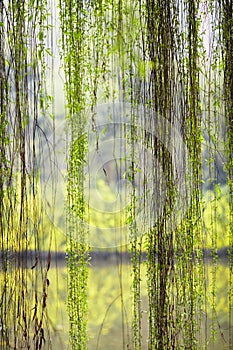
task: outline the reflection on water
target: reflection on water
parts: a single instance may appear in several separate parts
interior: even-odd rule
[[[130,340],[131,335],[130,328],[131,311],[130,307],[131,303],[130,290],[130,266],[126,264],[121,265],[113,264],[108,265],[101,264],[90,267],[89,290],[89,344],[88,349],[111,350],[127,349],[127,344]],[[215,311],[211,310],[211,305],[213,298],[213,291],[211,286],[213,275],[213,268],[210,264],[206,266],[207,283],[208,287],[205,294],[209,297],[209,302],[203,309],[203,325],[202,334],[204,339],[208,337],[209,340],[207,349],[214,350],[229,349],[228,337],[229,335],[229,314],[227,297],[229,269],[227,264],[219,263],[216,268],[215,305]],[[59,267],[58,272],[54,269],[50,270],[51,289],[54,289],[54,293],[50,293],[48,302],[50,319],[53,330],[51,335],[54,346],[57,350],[68,348],[68,325],[65,302],[66,300],[66,267]],[[142,286],[143,334],[143,349],[147,349],[147,309],[146,286],[146,278],[143,278]],[[216,337],[216,342],[210,339]],[[58,298],[56,298],[56,291],[58,291]]]
[[[130,265],[113,263],[109,264],[99,263],[94,266],[90,266],[89,277],[89,322],[88,326],[89,336],[89,342],[88,349],[110,350],[131,349],[127,345],[130,341],[131,337],[130,324],[131,319],[130,270]],[[229,269],[227,265],[219,262],[216,268],[216,279],[213,272],[214,268],[210,264],[206,266],[207,286],[206,294],[210,301],[203,308],[203,315],[202,340],[208,338],[209,340],[207,350],[214,350],[229,349],[229,344],[228,340],[229,332],[229,315],[227,295],[228,291],[228,285]],[[64,264],[50,269],[48,277],[50,282],[47,301],[48,313],[48,322],[53,349],[60,350],[68,349],[68,321],[66,309],[66,266]],[[142,289],[143,349],[147,349],[147,307],[145,269],[143,265],[142,270]],[[213,300],[213,291],[210,283],[216,280],[215,295],[215,311],[211,310],[211,304]],[[216,339],[216,341],[211,340],[211,333]]]

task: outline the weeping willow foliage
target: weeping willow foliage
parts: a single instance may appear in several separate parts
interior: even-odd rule
[[[228,1],[223,1],[222,8],[222,25],[223,47],[224,76],[225,115],[227,128],[227,139],[226,143],[227,163],[227,169],[229,193],[229,263],[230,270],[229,287],[229,324],[232,328],[233,320],[233,310],[232,312],[233,296],[232,282],[233,274],[232,256],[233,250],[232,251],[233,238],[233,202],[232,198],[233,190],[233,135],[233,118],[232,116],[233,108],[233,51],[232,47],[233,41],[233,6],[232,2]],[[233,341],[232,330],[230,333],[229,342],[232,347]]]
[[[66,250],[67,254],[69,337],[70,348],[83,350],[88,348],[88,269],[90,257],[90,247],[116,247],[121,253],[128,248],[131,258],[132,321],[130,326],[125,308],[120,265],[119,273],[123,328],[121,349],[143,349],[142,294],[142,263],[146,268],[148,307],[148,324],[147,349],[208,349],[208,342],[213,342],[219,325],[216,309],[216,276],[218,257],[219,225],[221,200],[227,198],[229,207],[228,224],[225,223],[230,271],[228,296],[229,316],[229,339],[223,339],[232,349],[233,251],[233,181],[232,177],[233,133],[232,117],[233,109],[233,10],[231,1],[169,0],[66,0],[57,2],[42,0],[33,1],[0,0],[0,91],[1,95],[0,156],[1,304],[0,311],[1,349],[18,348],[52,348],[46,311],[46,304],[49,286],[50,251],[45,265],[41,260],[42,241],[49,235],[49,252],[52,240],[54,208],[52,210],[50,230],[46,234],[43,182],[43,171],[52,178],[55,174],[54,140],[56,131],[54,127],[52,95],[53,75],[53,59],[50,54],[53,47],[52,24],[54,7],[58,6],[60,31],[60,54],[65,75],[66,117],[68,122],[67,145]],[[211,248],[212,265],[210,281],[207,281],[203,251],[206,247]],[[207,326],[208,302],[211,306],[211,333]],[[52,182],[51,203],[55,204],[55,176]],[[53,134],[52,141],[47,138],[47,129]],[[207,282],[211,285],[211,294],[207,295]]]
[[[200,242],[200,172],[201,164],[199,90],[199,76],[198,69],[199,53],[198,46],[200,42],[199,31],[198,2],[181,3],[161,1],[155,7],[152,2],[148,8],[147,21],[149,40],[149,54],[154,66],[150,95],[157,113],[174,125],[178,119],[187,146],[188,158],[184,167],[187,171],[185,181],[185,190],[190,202],[187,212],[186,217],[176,230],[171,230],[174,219],[174,204],[178,195],[177,188],[177,177],[182,175],[173,173],[171,155],[166,152],[169,148],[169,135],[163,145],[154,144],[155,156],[160,160],[167,185],[167,189],[164,209],[154,227],[148,235],[148,281],[149,309],[149,348],[161,349],[183,347],[189,349],[194,349],[197,343],[196,334],[196,327],[198,308],[200,304],[198,287],[203,283],[198,266],[200,256],[193,257],[194,250],[199,248]],[[152,8],[155,16],[150,16]]]
[[[69,123],[71,132],[70,149],[68,164],[67,203],[67,225],[68,229],[67,236],[68,272],[68,310],[70,325],[70,344],[72,349],[87,349],[87,334],[86,330],[87,318],[87,280],[88,276],[87,269],[88,252],[87,229],[85,225],[87,218],[87,214],[84,191],[86,152],[87,145],[86,134],[86,103],[85,99],[88,92],[87,81],[84,74],[88,74],[88,52],[86,49],[86,37],[87,13],[83,2],[72,1],[61,1],[59,5],[60,9],[60,16],[62,32],[62,55],[64,58],[64,68],[66,76],[66,90],[68,114]]]
[[[40,171],[39,167],[43,153],[48,145],[44,129],[46,125],[52,129],[52,121],[49,115],[51,111],[48,107],[49,96],[45,84],[46,67],[49,60],[49,24],[47,20],[48,10],[46,1],[12,1],[0,1],[0,62],[1,124],[0,129],[1,139],[0,160],[1,164],[0,177],[0,199],[1,255],[0,288],[1,292],[0,307],[0,349],[41,349],[45,345],[50,348],[49,332],[46,303],[49,286],[49,280],[47,276],[50,265],[50,252],[46,264],[41,261],[40,254],[42,248],[41,241],[43,237],[52,235],[52,224],[50,229],[44,225],[45,212],[41,200],[43,193],[40,184]],[[52,167],[48,158],[46,167],[52,171]]]
[[[211,209],[211,226],[208,233],[212,238],[213,256],[216,257],[217,245],[216,216],[219,192],[215,162],[222,139],[222,125],[218,118],[219,112],[224,117],[220,119],[226,125],[230,125],[231,98],[230,94],[231,78],[231,11],[229,3],[192,1],[149,1],[80,2],[76,4],[69,1],[60,4],[64,54],[67,79],[67,95],[71,132],[70,171],[68,190],[68,217],[73,221],[73,213],[79,220],[78,227],[72,227],[68,252],[71,260],[68,266],[73,266],[72,254],[76,253],[80,260],[70,272],[71,293],[69,297],[72,330],[74,305],[78,305],[76,319],[86,315],[86,295],[83,291],[82,305],[77,300],[80,280],[84,276],[83,285],[86,289],[86,249],[81,242],[87,243],[87,234],[79,219],[86,221],[87,210],[84,203],[84,178],[87,140],[84,136],[89,124],[96,139],[96,152],[101,154],[99,120],[98,105],[105,103],[114,105],[109,110],[109,124],[114,124],[114,135],[125,140],[125,150],[129,144],[130,160],[128,166],[128,181],[143,188],[143,199],[138,197],[136,186],[131,189],[131,200],[127,208],[127,219],[132,266],[133,321],[132,349],[142,348],[141,333],[141,277],[142,251],[147,251],[147,267],[149,310],[149,326],[148,349],[193,348],[200,347],[200,329],[202,311],[206,309],[206,285],[202,251],[206,242],[203,218],[203,152],[203,139],[208,140],[209,183],[215,184],[215,195]],[[144,148],[150,148],[152,153],[152,168],[143,162],[144,182],[137,183],[138,161],[137,147],[139,139]],[[146,218],[140,217],[141,223],[136,220],[138,200],[143,200],[147,211],[149,186],[152,186],[151,207],[158,211],[157,219],[150,213]],[[228,181],[231,199],[231,130],[229,126],[227,139]],[[130,128],[117,128],[115,124],[118,119],[116,113],[128,113]],[[185,197],[179,210],[185,212],[177,223],[177,204],[180,193],[181,178]],[[72,341],[79,343],[85,333],[86,320],[80,326],[77,320],[78,338],[71,332]],[[178,147],[182,149],[182,169],[174,169],[173,159]],[[172,129],[178,127],[184,144],[174,144]],[[215,284],[216,264],[212,274],[213,316],[215,307]],[[118,172],[125,175],[125,163],[118,164]],[[146,182],[148,171],[152,171],[153,182]],[[139,114],[143,121],[144,132],[138,127]],[[204,34],[205,19],[211,23]],[[79,269],[76,288],[73,278]],[[106,165],[103,160],[103,172],[107,178]],[[146,151],[141,150],[141,156],[146,160]],[[231,287],[229,287],[229,307],[231,304]],[[224,64],[224,81],[220,70]],[[120,103],[121,111],[114,112]],[[232,241],[231,233],[229,239],[230,246]],[[223,58],[218,55],[223,50]],[[161,139],[160,128],[164,132]],[[123,339],[123,349],[127,345]],[[219,17],[224,14],[222,22]]]

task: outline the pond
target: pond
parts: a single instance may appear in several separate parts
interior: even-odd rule
[[[89,273],[89,321],[88,326],[89,340],[88,349],[110,350],[128,349],[127,346],[131,336],[130,326],[131,314],[130,307],[131,303],[130,286],[131,277],[130,272],[130,265],[126,263],[118,265],[117,261],[109,263],[104,261],[90,266]],[[216,300],[216,305],[214,312],[208,303],[206,307],[206,313],[203,312],[202,343],[207,336],[209,338],[207,349],[212,350],[220,350],[229,349],[229,315],[227,294],[228,286],[229,267],[226,263],[219,261],[215,268],[210,263],[206,265],[207,286],[206,295],[211,299],[213,292],[211,285],[213,271],[216,267],[216,284],[215,288]],[[62,350],[68,348],[68,321],[66,309],[66,266],[63,264],[56,268],[51,268],[49,272],[50,288],[48,299],[48,312],[51,329],[51,340],[55,350]],[[143,350],[147,348],[147,308],[146,285],[146,278],[142,279],[142,320],[143,338],[142,336]]]

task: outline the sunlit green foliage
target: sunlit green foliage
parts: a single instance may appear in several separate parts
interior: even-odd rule
[[[50,147],[43,128],[46,123],[52,125],[49,91],[46,87],[45,76],[50,76],[47,65],[50,55],[50,25],[51,21],[47,21],[48,17],[47,1],[14,1],[0,1],[0,77],[1,115],[0,184],[0,220],[1,270],[0,345],[1,349],[13,349],[25,348],[42,349],[47,338],[47,348],[51,347],[49,336],[49,327],[46,327],[46,311],[48,288],[47,275],[50,265],[50,256],[51,240],[54,225],[45,223],[45,212],[41,199],[43,195],[43,189],[40,185],[40,172],[38,168],[44,150]],[[47,247],[47,260],[44,264],[40,257],[41,245],[45,237],[49,237]],[[46,167],[53,173],[53,165],[51,165],[52,155],[47,161]],[[41,283],[41,296],[38,295],[35,286]],[[33,258],[29,253],[33,248]],[[36,266],[40,267],[39,271],[34,270]]]
[[[68,257],[68,293],[67,310],[69,315],[70,331],[69,329],[71,349],[83,350],[87,348],[87,334],[86,330],[87,320],[87,283],[88,271],[86,266],[88,258],[88,243],[87,236],[88,232],[85,223],[87,219],[87,208],[84,194],[85,168],[87,147],[86,128],[85,130],[86,121],[85,112],[86,108],[85,99],[85,91],[87,91],[87,81],[83,75],[88,72],[88,62],[89,60],[85,45],[86,41],[86,21],[87,11],[83,3],[79,1],[68,0],[66,1],[60,1],[59,5],[62,36],[62,46],[61,55],[64,62],[64,68],[66,79],[66,93],[68,117],[68,121],[70,128],[71,139],[68,163],[67,198],[67,247],[66,249]]]
[[[229,310],[228,321],[230,328],[233,323],[232,303],[233,299],[233,178],[233,121],[233,10],[231,1],[171,0],[113,0],[15,1],[0,1],[0,92],[1,96],[0,161],[1,306],[0,313],[0,348],[52,348],[48,323],[47,305],[52,296],[49,274],[52,251],[67,249],[67,309],[69,321],[69,345],[72,349],[85,350],[90,343],[100,349],[114,321],[121,329],[121,348],[139,350],[146,346],[151,350],[207,348],[207,342],[214,346],[214,335],[219,331],[220,309]],[[55,5],[59,11],[60,53],[64,75],[64,88],[66,97],[67,143],[67,164],[66,185],[57,183],[55,142],[56,134],[54,112],[54,17]],[[117,295],[113,291],[103,300],[95,294],[96,290],[104,294],[103,286],[90,269],[90,247],[117,247],[119,254],[115,281],[109,273],[105,280],[107,287],[118,285]],[[229,265],[229,285],[222,281],[223,269],[218,263],[218,249],[228,249]],[[56,192],[66,192],[65,215],[61,206],[55,215]],[[123,274],[122,256],[127,250],[131,256],[130,277]],[[99,327],[97,339],[88,341],[88,330]],[[231,327],[227,339],[221,333],[223,341],[233,347]],[[208,314],[212,320],[208,323],[204,320],[204,336],[201,341],[203,317]],[[221,288],[226,290],[227,302],[217,296]],[[205,253],[211,257],[212,267],[205,268]],[[93,156],[97,156],[96,169],[90,169]],[[44,264],[40,255],[46,251],[47,260]],[[95,325],[88,323],[88,317],[94,319]],[[62,232],[59,223],[66,227],[66,232]],[[110,310],[115,310],[118,316],[110,315]],[[107,159],[107,149],[113,159]],[[98,108],[103,104],[111,108]],[[47,128],[53,136],[48,137]],[[33,250],[33,259],[28,258]]]

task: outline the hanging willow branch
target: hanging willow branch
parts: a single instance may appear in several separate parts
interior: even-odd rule
[[[44,127],[48,112],[48,98],[45,86],[46,63],[47,57],[45,39],[49,29],[47,21],[47,1],[15,1],[0,1],[0,63],[1,125],[0,129],[1,139],[0,160],[1,164],[0,179],[0,193],[1,265],[0,338],[0,349],[13,349],[26,348],[41,349],[45,344],[50,349],[49,330],[46,324],[46,303],[49,285],[47,275],[50,265],[50,252],[48,256],[48,261],[44,267],[40,259],[41,245],[45,232],[51,236],[52,229],[45,229],[44,217],[45,212],[41,199],[42,188],[39,182],[38,166],[40,157],[46,144]],[[41,115],[45,116],[42,122]],[[50,164],[47,159],[47,168]]]
[[[227,163],[227,169],[229,193],[229,270],[230,268],[229,284],[229,347],[233,347],[233,330],[232,332],[233,316],[232,306],[233,304],[233,262],[233,6],[232,1],[222,1],[222,25],[223,47],[224,73],[224,84],[225,106],[225,114],[227,129],[227,135],[226,150],[228,162]]]
[[[103,0],[93,1],[59,0],[60,29],[62,38],[60,52],[64,66],[68,129],[68,164],[66,213],[67,221],[68,311],[71,349],[88,349],[87,321],[88,307],[87,301],[89,244],[102,244],[111,247],[118,245],[129,244],[132,270],[132,337],[126,333],[125,323],[122,327],[122,346],[138,350],[143,348],[142,297],[142,255],[146,253],[148,312],[148,349],[154,350],[207,348],[208,336],[207,329],[204,341],[200,340],[203,307],[208,312],[203,252],[206,242],[210,242],[214,259],[211,281],[212,330],[218,325],[216,310],[217,233],[217,211],[222,184],[215,165],[222,139],[222,117],[218,118],[225,107],[227,184],[229,196],[229,263],[230,268],[229,289],[229,347],[232,347],[232,340],[233,218],[233,156],[233,34],[232,1],[211,1],[207,3],[196,0],[129,0]],[[43,194],[39,166],[53,174],[53,151],[47,137],[47,127],[55,138],[54,121],[50,121],[50,97],[46,85],[50,52],[48,43],[53,46],[49,35],[51,19],[48,13],[49,2],[45,0],[33,1],[1,0],[0,5],[0,119],[0,212],[1,256],[0,349],[19,348],[52,348],[48,332],[45,328],[49,284],[50,252],[45,266],[40,262],[41,243],[47,228],[45,224],[45,207],[40,203]],[[115,184],[117,196],[116,207],[109,202],[101,207],[100,198],[92,198],[92,190],[98,188],[112,198]],[[214,199],[210,206],[209,226],[203,222],[203,197],[208,193],[207,188],[214,191]],[[209,55],[206,53],[202,30],[203,16],[212,20],[207,36]],[[122,266],[118,266],[123,324],[128,317],[125,308],[121,274]],[[98,160],[94,176],[90,165],[94,154]],[[45,147],[49,156],[49,167],[44,163]],[[29,270],[29,253],[31,249],[35,251]],[[208,161],[208,176],[202,175],[206,172],[203,157]],[[49,228],[49,250],[53,230]],[[52,188],[52,203],[54,203],[54,182]],[[97,347],[101,343],[101,327]],[[105,225],[103,231],[97,222]],[[9,256],[15,256],[16,260],[9,260]],[[222,80],[221,67],[225,68]],[[96,202],[96,209],[90,206]],[[222,57],[218,57],[222,47]]]
[[[218,128],[214,119],[219,111],[216,95],[221,89],[221,81],[216,79],[214,64],[210,59],[209,77],[205,76],[202,69],[207,60],[204,46],[201,26],[205,4],[197,0],[173,1],[162,0],[128,1],[117,0],[110,2],[102,0],[91,2],[60,1],[61,30],[63,38],[62,49],[66,78],[67,105],[71,137],[70,141],[67,214],[68,220],[68,242],[69,296],[70,334],[72,347],[79,346],[86,347],[87,285],[86,259],[87,255],[87,230],[82,223],[87,221],[87,210],[90,204],[85,199],[85,182],[86,178],[85,167],[88,140],[85,135],[86,127],[92,130],[95,137],[95,150],[99,160],[106,151],[101,148],[101,133],[106,134],[112,128],[107,126],[102,130],[98,126],[105,118],[112,127],[113,149],[113,160],[116,153],[117,137],[123,138],[124,150],[130,149],[130,157],[126,154],[121,164],[117,166],[117,180],[127,179],[132,186],[131,199],[127,206],[126,223],[128,227],[132,269],[133,316],[132,326],[133,330],[132,348],[142,349],[141,270],[143,248],[147,253],[147,268],[149,311],[149,328],[148,349],[198,348],[201,325],[201,308],[206,295],[205,271],[203,265],[203,244],[207,239],[202,231],[203,192],[202,183],[202,141],[205,136],[203,128],[207,131],[211,146],[214,142],[215,158],[217,153]],[[231,57],[229,34],[229,4],[225,3],[224,11],[226,20],[223,25],[226,61],[225,71],[231,72],[229,61]],[[208,237],[212,242],[212,246],[216,251],[217,232],[212,228],[216,216],[217,196],[215,192],[215,207],[211,208],[212,222]],[[107,102],[111,107],[108,111],[110,115],[98,115],[98,105]],[[231,74],[225,73],[225,84],[226,96],[230,101]],[[125,119],[131,125],[120,128],[115,124],[119,122],[117,114],[128,114]],[[211,2],[209,10],[204,15],[213,19],[218,3]],[[103,173],[109,185],[110,165],[102,164]],[[138,217],[138,203],[144,203],[144,215]],[[210,44],[212,52],[216,47],[217,34]],[[180,167],[175,169],[176,161],[181,155]],[[147,160],[148,148],[152,153],[151,162]],[[203,81],[208,85],[209,93],[204,92]],[[138,172],[143,172],[144,176],[138,182]],[[176,128],[181,140],[174,138]],[[145,148],[138,154],[138,144]],[[90,212],[90,222],[97,218]],[[91,118],[84,117],[87,110],[91,114]],[[182,213],[180,221],[177,214],[178,208]],[[118,103],[122,108],[116,112]],[[103,215],[107,221],[111,217]],[[208,111],[203,110],[207,104]],[[143,195],[139,194],[143,187]],[[123,346],[127,345],[123,338]],[[213,24],[212,30],[217,31]],[[217,273],[214,267],[213,275]]]
[[[83,350],[87,348],[87,283],[88,273],[87,268],[88,252],[87,229],[85,225],[87,221],[87,213],[84,189],[86,157],[87,149],[86,126],[87,119],[85,115],[86,103],[84,93],[87,89],[85,74],[89,74],[86,68],[88,60],[86,46],[86,24],[88,12],[85,8],[85,4],[81,1],[76,1],[69,0],[60,2],[60,16],[62,35],[62,48],[61,55],[64,61],[64,68],[66,76],[66,95],[67,101],[68,119],[70,130],[70,146],[68,166],[67,205],[67,243],[68,265],[68,310],[70,326],[70,344],[73,349],[78,349]]]

